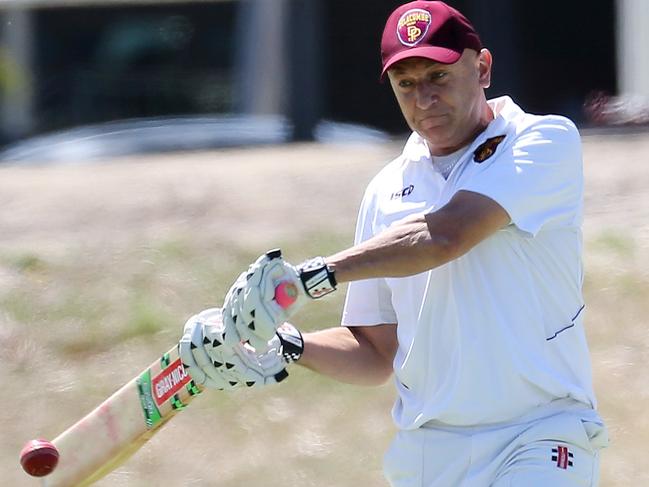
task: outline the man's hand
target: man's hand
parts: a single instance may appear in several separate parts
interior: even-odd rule
[[[220,346],[223,342],[223,334],[224,328],[221,309],[211,308],[191,317],[185,324],[182,337],[179,343],[179,355],[186,370],[197,384],[210,388],[222,390],[228,390],[236,388],[241,385],[240,381],[229,372],[234,366],[235,353],[232,347]],[[210,345],[211,354],[207,354],[206,345]]]
[[[242,273],[226,295],[223,310],[223,319],[225,326],[225,342],[231,345],[241,341],[248,341],[256,350],[262,350],[273,336],[278,326],[289,318],[307,301],[321,297],[336,290],[336,279],[325,263],[323,258],[319,257],[304,262],[298,266],[294,266],[284,261],[279,250],[274,250],[266,253],[256,260],[246,272]],[[286,283],[295,295],[284,301],[285,296],[278,294],[278,287]]]
[[[275,335],[264,347],[264,351],[260,353],[247,343],[241,343],[234,348],[238,359],[237,365],[229,371],[239,382],[249,387],[274,384],[288,378],[287,365],[297,361],[301,357],[304,348],[302,336],[298,329],[288,323],[284,323],[278,329]]]
[[[222,390],[229,390],[244,386],[250,387],[271,384],[281,381],[287,377],[286,365],[299,359],[303,350],[302,336],[296,328],[287,323],[280,327],[276,334],[265,344],[261,352],[256,350],[248,343],[238,342],[233,346],[223,343],[224,328],[220,309],[207,309],[189,319],[184,328],[184,334],[179,345],[180,357],[187,371],[195,382],[206,387]]]

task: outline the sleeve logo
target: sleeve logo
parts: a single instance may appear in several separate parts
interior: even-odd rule
[[[474,151],[474,161],[478,163],[482,163],[489,158],[495,153],[498,146],[505,138],[505,135],[501,135],[495,137],[489,138]]]

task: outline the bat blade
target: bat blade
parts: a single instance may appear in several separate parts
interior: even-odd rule
[[[102,403],[96,408],[53,440],[60,455],[58,467],[47,478],[49,487],[80,487],[90,485],[114,470],[131,456],[155,434],[162,426],[200,393],[203,389],[193,382],[180,361],[178,350],[174,347]]]

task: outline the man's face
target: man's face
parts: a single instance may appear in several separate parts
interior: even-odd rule
[[[490,85],[491,55],[486,49],[479,54],[467,48],[455,64],[442,64],[423,58],[409,58],[398,63],[388,71],[390,82],[402,112],[410,128],[418,133],[426,140],[433,155],[441,155],[448,154],[466,145],[481,131],[485,128],[491,118],[483,90]]]

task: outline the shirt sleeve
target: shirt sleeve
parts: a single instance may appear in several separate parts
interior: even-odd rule
[[[517,136],[516,140],[478,174],[458,189],[471,191],[482,194],[496,201],[508,212],[513,224],[523,231],[533,236],[537,234],[542,227],[573,225],[581,219],[583,195],[583,176],[581,142],[577,127],[569,120],[562,117],[544,117],[541,121],[537,122]]]
[[[351,282],[348,287],[341,323],[344,326],[363,326],[396,323],[396,314],[392,306],[390,289],[385,279],[379,278]],[[358,244],[374,236],[373,223],[376,216],[376,211],[375,197],[368,187],[362,202],[357,221],[355,236],[355,244]]]

